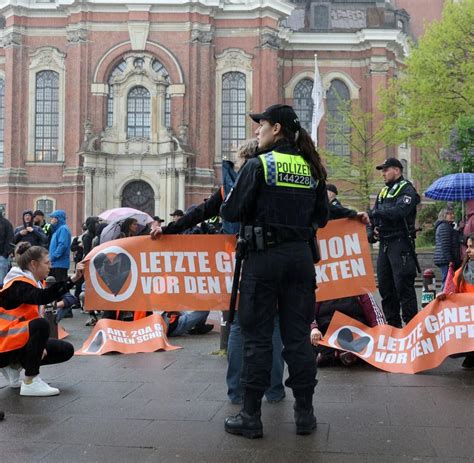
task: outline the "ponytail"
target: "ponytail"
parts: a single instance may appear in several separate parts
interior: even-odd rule
[[[291,145],[296,145],[299,153],[308,164],[309,164],[313,178],[320,181],[326,181],[327,177],[327,173],[325,168],[322,163],[320,156],[314,143],[310,135],[304,128],[300,127],[297,133],[293,132],[286,127],[282,126],[282,134],[284,139]]]

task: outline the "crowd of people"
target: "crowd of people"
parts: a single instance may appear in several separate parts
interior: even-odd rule
[[[253,438],[262,436],[261,401],[264,396],[272,404],[286,397],[283,381],[284,361],[288,366],[289,376],[285,383],[293,392],[295,399],[294,409],[297,434],[311,434],[317,426],[312,400],[316,382],[316,368],[336,365],[351,366],[360,360],[352,353],[322,347],[320,343],[337,309],[369,326],[388,324],[400,328],[417,314],[418,306],[414,285],[418,265],[414,247],[416,212],[420,199],[413,184],[403,176],[403,167],[398,159],[389,158],[376,168],[382,172],[385,186],[378,194],[373,208],[368,212],[349,209],[340,203],[336,186],[327,182],[326,171],[310,137],[301,126],[292,107],[274,104],[262,113],[250,115],[258,125],[255,138],[240,146],[234,162],[223,160],[223,186],[208,199],[183,211],[175,209],[168,224],[157,215],[146,227],[130,216],[119,222],[119,233],[112,239],[121,239],[150,234],[156,240],[163,234],[235,234],[246,226],[246,251],[241,278],[239,308],[229,336],[227,381],[229,401],[244,404],[240,414],[226,418],[225,427],[227,432]],[[85,291],[82,260],[94,247],[106,241],[104,231],[108,224],[95,216],[86,218],[81,235],[72,238],[65,212],[60,209],[49,214],[49,224],[42,211],[24,210],[20,226],[14,228],[6,218],[0,217],[0,327],[10,335],[0,338],[0,369],[12,388],[20,388],[20,396],[47,396],[59,394],[59,390],[42,381],[39,375],[40,366],[67,361],[73,354],[72,344],[50,338],[50,324],[38,313],[38,306],[55,302],[58,320],[72,316],[72,307],[79,307]],[[329,221],[341,218],[357,220],[366,225],[369,242],[378,243],[377,275],[382,304],[380,309],[371,293],[316,303],[314,265],[319,256],[315,233]],[[450,292],[474,292],[474,200],[468,203],[467,216],[461,227],[453,226],[455,219],[452,208],[441,209],[436,225],[436,247],[434,261],[442,273],[441,300]],[[169,336],[208,333],[214,325],[206,323],[209,312],[190,310],[186,312],[162,312]],[[92,311],[87,326],[94,326],[99,317],[134,321],[149,314],[138,309],[132,312]],[[463,368],[474,368],[474,353],[465,353]],[[447,281],[450,268],[454,276],[451,286]],[[53,279],[45,288],[41,282],[48,277]],[[74,274],[69,278],[72,255]],[[300,175],[290,175],[296,167]],[[24,368],[24,381],[19,380]],[[12,256],[17,264],[11,267]]]

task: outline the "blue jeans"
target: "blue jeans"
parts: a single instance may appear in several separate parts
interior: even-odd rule
[[[226,378],[228,389],[228,396],[231,402],[236,403],[240,403],[243,399],[243,388],[240,381],[243,358],[243,339],[238,319],[238,314],[236,314],[234,322],[231,326],[228,342],[227,358],[228,360],[228,368]],[[275,316],[275,323],[272,340],[273,350],[271,377],[271,387],[265,391],[265,395],[268,401],[280,401],[285,395],[285,389],[283,385],[284,362],[282,355],[283,346],[280,331],[279,322],[279,318]]]
[[[441,272],[441,287],[440,291],[442,292],[444,288],[447,276],[449,270],[449,266],[448,264],[446,265],[439,265],[438,267],[440,268]]]
[[[3,287],[3,283],[4,279],[8,272],[10,267],[10,263],[9,258],[6,258],[2,256],[0,256],[0,288]]]
[[[185,334],[195,327],[197,324],[205,322],[209,314],[209,311],[192,311],[190,312],[182,312],[178,319],[178,323],[176,329],[168,336],[171,337],[179,336]]]

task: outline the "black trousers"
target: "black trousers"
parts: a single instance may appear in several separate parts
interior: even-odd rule
[[[35,376],[39,374],[39,369],[41,365],[45,365],[61,363],[70,359],[74,353],[74,349],[73,345],[65,341],[53,339],[49,339],[49,331],[50,333],[49,323],[44,318],[38,318],[29,322],[29,339],[26,345],[19,349],[10,352],[0,353],[0,367],[4,367],[10,364],[16,363],[20,363],[25,370],[25,376]],[[47,356],[42,359],[44,348],[47,352]]]
[[[282,244],[262,252],[252,251],[244,262],[240,284],[239,321],[244,342],[244,355],[241,380],[244,387],[262,394],[270,385],[272,358],[272,337],[274,326],[274,318],[278,310],[282,340],[284,346],[283,355],[289,370],[289,377],[285,384],[293,390],[295,395],[299,393],[313,393],[316,382],[316,363],[310,340],[310,325],[314,317],[315,297],[315,272],[309,245],[305,242],[293,242]]]
[[[413,256],[411,255],[409,242],[402,238],[395,239],[381,242],[379,252],[377,263],[377,274],[380,294],[382,299],[382,307],[388,324],[398,328],[402,327],[402,323],[400,315],[400,307],[401,309],[403,321],[407,323],[417,314],[418,310],[416,294],[414,286],[414,282],[416,275],[416,265]]]

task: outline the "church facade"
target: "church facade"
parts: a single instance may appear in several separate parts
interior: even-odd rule
[[[311,129],[314,62],[316,53],[325,96],[326,113],[338,121],[338,101],[356,102],[365,111],[374,112],[374,126],[380,121],[377,91],[397,75],[409,50],[409,37],[421,31],[420,10],[412,18],[409,3],[402,0],[316,0],[189,0],[167,1],[136,0],[122,1],[96,0],[17,0],[0,2],[0,205],[13,222],[20,219],[22,209],[66,209],[72,229],[77,232],[85,217],[113,207],[130,206],[167,218],[175,208],[183,209],[206,198],[219,183],[221,160],[233,157],[238,144],[253,136],[255,128],[247,114],[279,101],[294,105],[304,126]],[[351,156],[350,147],[334,134],[324,118],[318,130],[318,144],[340,156]],[[397,155],[410,168],[413,154],[408,146],[387,148],[376,156]]]

